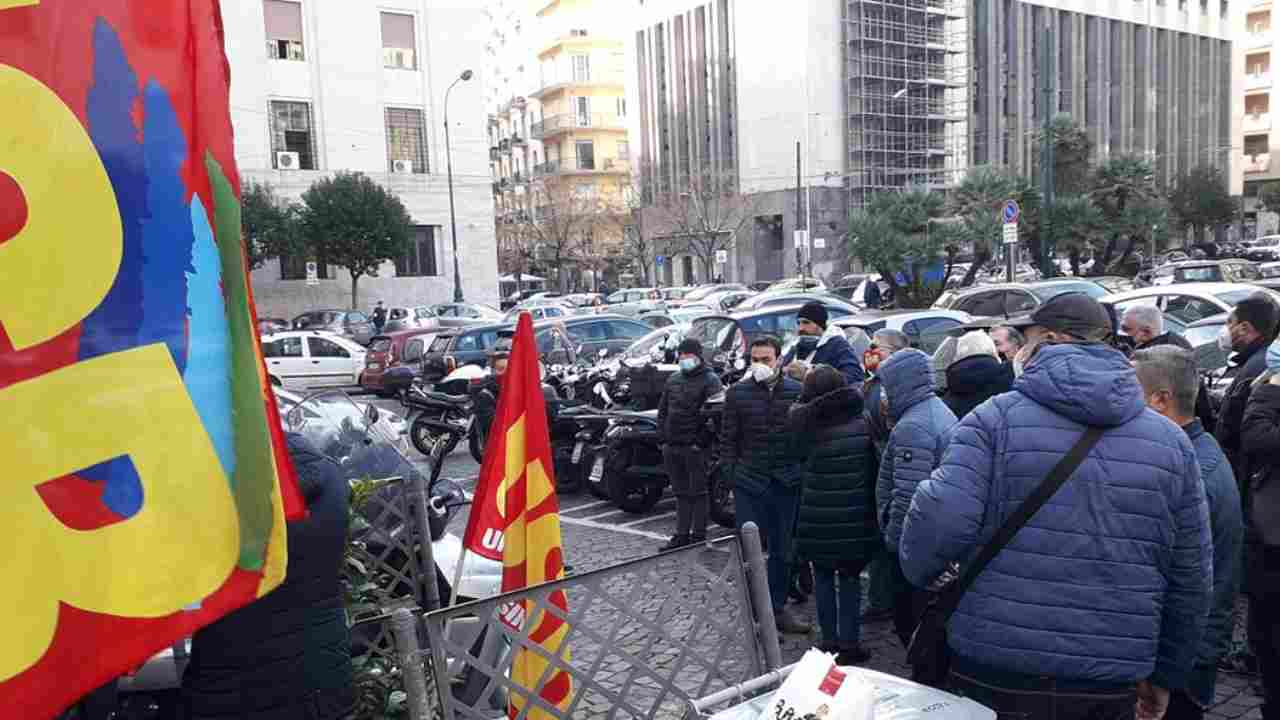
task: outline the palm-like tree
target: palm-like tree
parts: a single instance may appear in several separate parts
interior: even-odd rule
[[[1122,240],[1125,245],[1117,262],[1123,263],[1135,249],[1134,239],[1141,236],[1162,215],[1163,197],[1155,181],[1154,173],[1150,163],[1138,156],[1124,155],[1109,158],[1095,169],[1092,187],[1087,197],[1099,211],[1110,231],[1101,258],[1095,262],[1090,275],[1105,275]]]
[[[974,259],[961,283],[962,287],[971,285],[978,273],[994,256],[1002,238],[1000,210],[1005,201],[1012,199],[1018,202],[1021,209],[1020,230],[1035,247],[1038,242],[1040,223],[1040,194],[1029,181],[1005,169],[981,165],[969,171],[961,182],[953,189],[950,200],[950,209],[959,220],[957,232],[962,239],[972,244]]]

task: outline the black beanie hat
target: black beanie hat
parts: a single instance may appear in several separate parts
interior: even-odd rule
[[[828,314],[827,310],[823,304],[817,301],[811,301],[803,305],[798,314],[798,319],[807,319],[825,330],[828,322]]]
[[[685,338],[679,344],[677,354],[693,354],[701,357],[703,349],[701,343],[697,340],[693,338]]]

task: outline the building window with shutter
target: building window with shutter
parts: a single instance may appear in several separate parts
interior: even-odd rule
[[[420,174],[429,172],[425,144],[425,124],[423,110],[414,108],[385,108],[385,116],[389,170],[394,173],[413,173]]]
[[[382,37],[385,67],[394,69],[417,70],[414,15],[397,13],[383,12],[381,16]]]
[[[625,118],[627,114],[626,105],[626,99],[622,97],[616,98],[616,114],[618,118]]]
[[[571,56],[572,64],[572,73],[573,81],[580,83],[590,82],[590,59],[588,55],[582,54],[576,54]]]
[[[269,116],[272,141],[272,167],[279,170],[316,170],[315,153],[315,141],[310,104],[306,102],[284,101],[271,101],[270,105],[271,111]]]
[[[264,16],[268,57],[272,59],[300,61],[305,60],[303,40],[301,2],[289,0],[264,0]]]
[[[594,147],[593,141],[576,141],[575,145],[577,165],[577,169],[582,170],[595,170]]]
[[[436,248],[436,237],[440,226],[426,225],[424,226],[414,226],[411,231],[404,255],[395,262],[398,277],[439,276]]]

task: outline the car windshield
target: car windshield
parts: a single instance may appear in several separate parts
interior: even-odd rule
[[[1212,343],[1216,343],[1217,337],[1225,323],[1225,318],[1222,322],[1202,324],[1187,328],[1183,335],[1184,339],[1188,341],[1193,348],[1199,348],[1200,346]]]
[[[729,340],[729,334],[737,329],[737,324],[729,318],[717,317],[701,318],[694,321],[684,337],[698,340],[706,351],[723,349]]]
[[[631,346],[626,349],[622,355],[622,359],[648,359],[650,350],[661,345],[672,331],[672,330],[665,328],[654,331],[634,342]]]
[[[1057,283],[1051,285],[1031,286],[1026,286],[1042,303],[1062,294],[1076,292],[1083,293],[1094,299],[1098,299],[1108,294],[1107,290],[1098,284],[1086,281],[1081,282]]]
[[[372,352],[386,352],[390,350],[393,341],[389,338],[383,337],[375,337],[371,342],[368,349]]]
[[[450,342],[454,336],[442,335],[444,336],[437,336],[432,342],[428,352],[445,352],[447,349]]]
[[[1217,299],[1233,307],[1244,299],[1257,292],[1269,293],[1273,300],[1280,300],[1280,294],[1274,293],[1261,288],[1254,287],[1215,293],[1214,295]]]

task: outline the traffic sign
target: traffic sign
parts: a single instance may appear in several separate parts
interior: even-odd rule
[[[306,261],[306,285],[318,285],[318,266],[316,261]]]
[[[808,247],[808,230],[794,230],[794,236],[795,248],[799,249]]]
[[[821,237],[819,238],[815,238],[813,242],[813,247],[816,249],[825,249],[826,245],[826,239]]]
[[[1020,208],[1015,200],[1009,199],[1003,204],[1001,215],[1002,222],[1007,225],[1012,224],[1016,225],[1020,217]]]
[[[1018,224],[1016,223],[1008,223],[1003,225],[1003,243],[1006,245],[1010,245],[1017,244],[1018,240]]]
[[[716,263],[722,265],[726,263],[728,258],[727,250],[716,250],[715,259]]]
[[[656,255],[656,263],[658,267],[662,267],[665,261],[665,257],[662,255]]]

